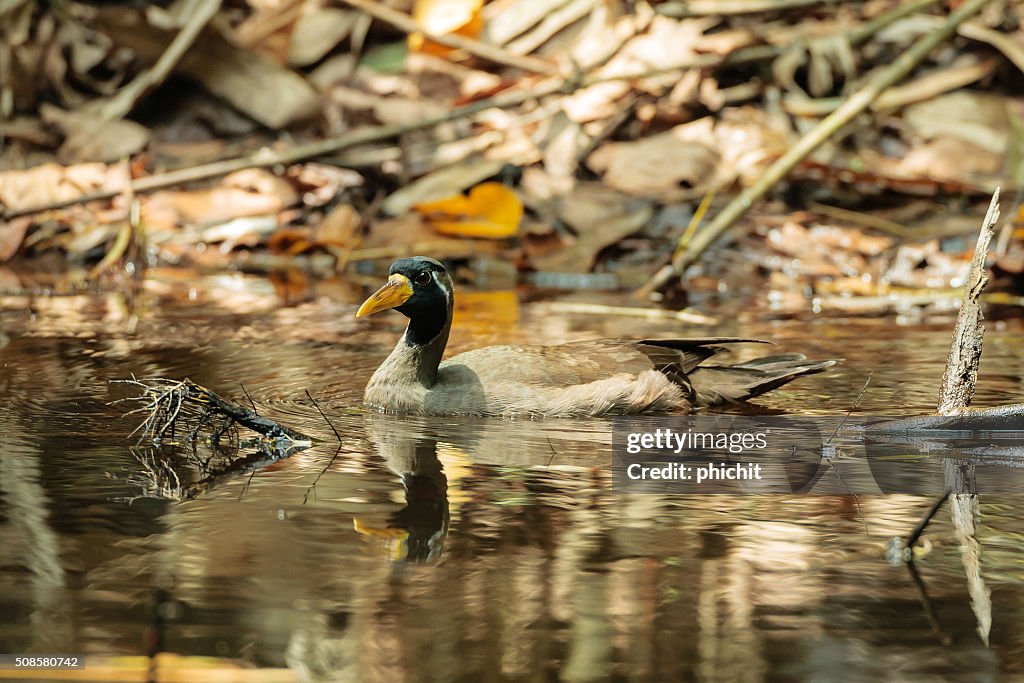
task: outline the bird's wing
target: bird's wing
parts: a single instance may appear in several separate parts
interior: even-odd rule
[[[495,382],[515,382],[529,385],[562,387],[590,383],[623,374],[634,376],[648,370],[657,369],[690,393],[687,374],[704,360],[723,350],[722,344],[753,340],[729,338],[705,338],[701,339],[648,340],[638,341],[608,339],[576,342],[554,346],[526,346],[508,345],[487,347],[459,354],[444,362],[443,366],[462,366],[474,372],[485,385]]]

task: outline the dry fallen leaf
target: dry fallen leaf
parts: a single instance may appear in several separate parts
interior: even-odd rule
[[[299,190],[302,194],[302,201],[306,206],[315,207],[322,206],[330,202],[341,192],[349,188],[360,186],[365,182],[362,175],[353,170],[332,165],[309,162],[289,167],[286,172],[287,177]]]
[[[487,182],[472,188],[467,196],[461,194],[435,201],[416,205],[413,209],[423,215],[430,227],[442,234],[465,237],[493,239],[504,239],[515,235],[523,215],[523,206],[515,192],[501,183]]]
[[[382,204],[383,213],[394,216],[405,215],[413,206],[454,195],[500,172],[504,164],[502,160],[477,157],[438,169],[402,187],[387,197]]]
[[[709,117],[677,126],[663,133],[631,142],[610,142],[601,146],[587,158],[587,164],[595,171],[603,174],[604,183],[615,189],[637,196],[657,198],[667,202],[701,193],[708,188],[715,177],[720,156],[714,146],[713,122]]]
[[[210,93],[224,99],[236,108],[268,128],[280,129],[319,113],[319,94],[299,73],[283,67],[267,54],[239,47],[231,42],[218,30],[208,27],[177,65],[175,72],[197,82]],[[117,7],[99,11],[96,24],[119,46],[134,51],[142,63],[153,63],[157,61],[172,38],[172,33],[150,25],[138,14]]]
[[[0,205],[12,210],[28,209],[53,203],[65,201],[96,191],[117,189],[124,184],[124,174],[121,168],[100,163],[79,164],[65,167],[54,163],[47,163],[29,169],[0,172]]]
[[[241,217],[275,213],[298,202],[298,195],[289,182],[267,171],[260,169],[248,169],[228,175],[217,187],[192,191],[160,191],[146,199],[142,206],[143,221],[152,229],[170,229],[177,225],[192,223],[213,224]]]
[[[317,8],[300,16],[290,37],[288,63],[294,67],[308,66],[317,62],[349,35],[359,16],[356,12],[329,7],[327,8]]]
[[[314,238],[317,243],[348,247],[352,247],[354,239],[357,235],[362,222],[361,214],[348,204],[339,204],[326,214],[314,232]]]
[[[1004,96],[967,90],[961,90],[906,107],[902,118],[912,131],[926,140],[953,138],[967,142],[993,154],[1005,154],[1012,128],[1007,110],[1007,101]]]
[[[64,142],[58,152],[58,157],[62,162],[95,161],[112,162],[137,153],[145,147],[149,140],[149,131],[140,124],[126,119],[107,121],[94,114],[65,111],[51,105],[44,104],[39,111],[43,120],[60,128],[65,134]]]
[[[576,232],[576,237],[571,243],[553,251],[544,250],[540,253],[532,254],[530,259],[533,266],[542,271],[580,273],[589,272],[601,250],[640,230],[652,219],[654,214],[652,202],[611,191],[600,182],[580,183],[567,195],[559,199],[557,213],[559,218]]]
[[[471,38],[478,38],[483,28],[482,12],[483,0],[416,0],[413,10],[413,18],[430,33],[437,35],[448,35],[455,34]],[[452,52],[453,48],[436,44],[425,39],[422,34],[414,33],[409,35],[408,44],[411,51],[442,55]]]
[[[10,259],[18,250],[32,221],[32,217],[25,217],[13,219],[0,224],[0,262],[4,262]]]
[[[916,146],[907,153],[899,163],[899,169],[908,176],[960,182],[970,184],[985,176],[998,176],[1002,170],[1005,156],[988,151],[982,147],[957,137],[944,137]]]

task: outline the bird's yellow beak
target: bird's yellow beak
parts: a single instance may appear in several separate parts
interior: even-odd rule
[[[361,305],[356,314],[357,318],[373,314],[385,310],[395,308],[403,304],[414,294],[410,281],[403,275],[397,273],[390,276],[388,282],[374,293]]]

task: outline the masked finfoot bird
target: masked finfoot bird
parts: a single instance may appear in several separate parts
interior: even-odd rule
[[[442,361],[452,323],[454,295],[453,282],[441,262],[423,256],[401,259],[392,264],[388,281],[359,307],[357,318],[393,308],[409,318],[408,327],[396,347],[370,378],[364,393],[365,404],[379,411],[401,414],[426,415],[523,416],[577,417],[691,410],[695,408],[741,402],[785,384],[800,376],[817,373],[835,364],[834,360],[810,361],[800,354],[773,355],[734,365],[712,365],[704,363],[724,349],[724,344],[758,340],[719,338],[643,340],[596,340],[548,346],[510,345],[491,346],[465,352]]]

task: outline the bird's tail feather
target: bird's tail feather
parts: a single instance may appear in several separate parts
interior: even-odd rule
[[[763,357],[732,366],[698,366],[690,373],[689,378],[694,391],[697,406],[706,407],[741,402],[775,389],[801,376],[819,373],[836,364],[837,360],[809,361],[803,354],[784,354]]]

